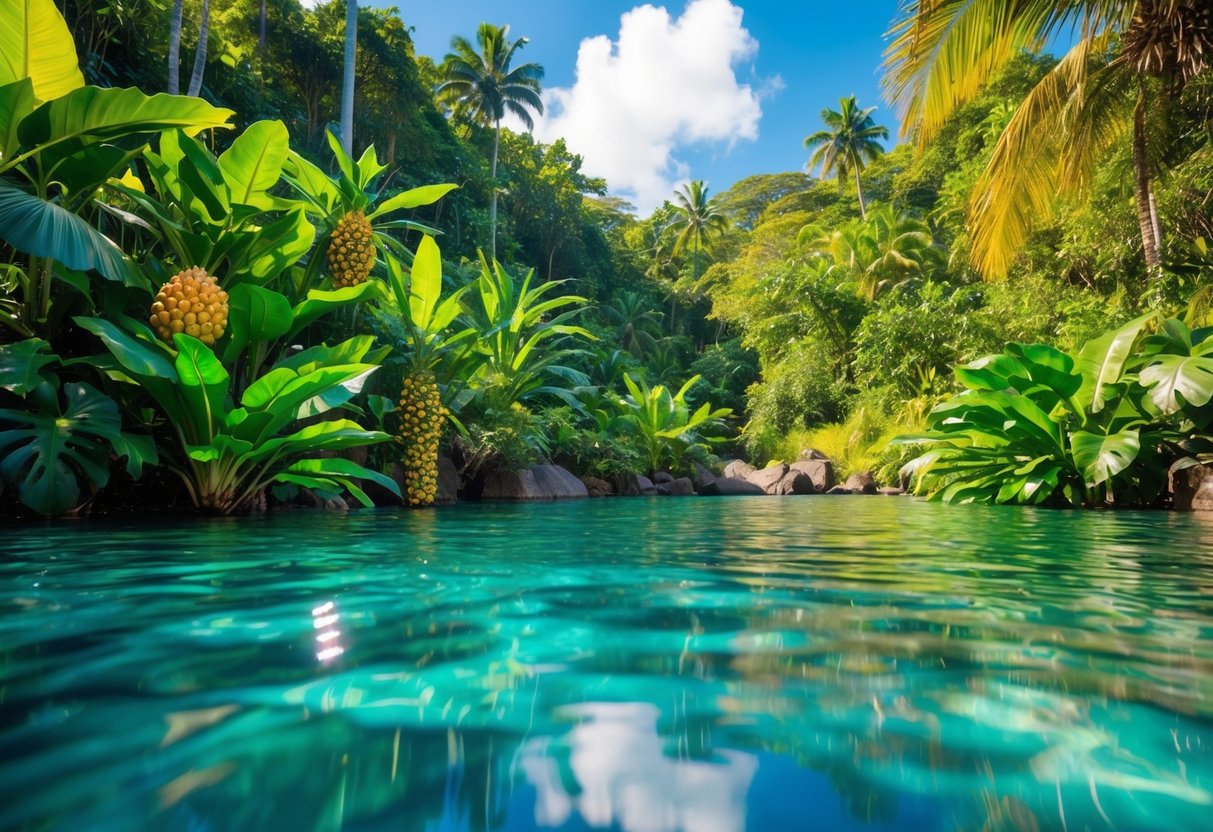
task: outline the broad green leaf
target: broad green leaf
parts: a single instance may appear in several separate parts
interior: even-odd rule
[[[224,420],[226,408],[225,402],[229,384],[229,375],[211,349],[197,339],[183,333],[177,333],[173,337],[178,350],[175,366],[179,380],[179,389],[193,430],[187,433],[188,439],[198,444],[209,443]]]
[[[160,94],[149,96],[134,88],[82,87],[41,105],[21,122],[17,132],[23,145],[43,153],[49,148],[69,142],[76,144],[113,140],[123,137],[176,129],[201,129],[227,127],[233,111],[216,107],[198,98]]]
[[[236,359],[249,343],[261,341],[270,341],[284,335],[290,330],[294,317],[289,301],[283,294],[253,284],[241,283],[232,288],[229,294],[229,314],[228,323],[231,334],[230,339],[224,351],[224,361],[229,364]]]
[[[265,282],[277,277],[296,263],[310,250],[315,239],[316,229],[308,220],[301,204],[296,204],[294,208],[286,212],[283,216],[253,232],[248,232],[253,240],[245,257],[246,265],[237,270],[237,274],[247,275],[260,282]]]
[[[1019,359],[1032,382],[1043,386],[1054,392],[1063,399],[1069,399],[1078,391],[1082,384],[1082,376],[1074,372],[1075,361],[1070,356],[1048,345],[1011,343],[1007,345],[1006,351]]]
[[[391,478],[357,464],[349,459],[339,458],[309,459],[299,460],[290,466],[287,470],[295,473],[348,477],[373,481],[382,486],[397,496],[401,496],[397,484]]]
[[[355,396],[362,392],[366,381],[378,369],[377,365],[367,368],[364,372],[330,387],[301,404],[297,411],[297,417],[303,419],[322,414],[347,403]]]
[[[332,180],[320,168],[291,149],[288,154],[284,169],[288,181],[296,191],[314,204],[317,213],[327,216],[333,213],[340,199],[340,192]]]
[[[442,290],[441,257],[439,249],[432,237],[423,236],[418,246],[411,272],[409,303],[410,318],[413,325],[424,331],[428,330],[434,310],[438,302]]]
[[[1086,483],[1092,486],[1106,482],[1129,467],[1136,458],[1142,447],[1138,430],[1127,430],[1109,435],[1101,435],[1079,430],[1071,434],[1071,446],[1074,462],[1082,474]]]
[[[281,175],[289,147],[289,136],[286,126],[280,121],[263,120],[251,124],[219,158],[218,164],[229,189],[231,202],[268,209],[271,203],[266,192],[276,185]]]
[[[74,40],[53,0],[4,0],[0,5],[0,84],[7,84],[27,78],[32,81],[34,93],[39,100],[46,101],[60,97],[84,85],[84,78],[79,66]]]
[[[62,388],[66,406],[60,411],[33,413],[11,410],[0,410],[0,422],[13,426],[0,432],[0,476],[4,481],[17,484],[19,500],[41,514],[59,514],[77,505],[80,500],[80,478],[88,479],[95,488],[103,487],[108,480],[111,452],[130,453],[133,447],[122,442],[120,413],[115,402],[87,384],[69,383]]]
[[[122,253],[115,244],[78,216],[58,205],[0,182],[0,238],[18,251],[40,258],[50,258],[72,269],[83,271],[95,270],[108,279],[127,283],[132,279]]]
[[[1083,383],[1076,395],[1076,400],[1092,414],[1099,413],[1107,403],[1109,386],[1116,383],[1120,378],[1131,354],[1133,345],[1145,324],[1155,316],[1151,313],[1140,317],[1115,330],[1106,333],[1087,343],[1078,354],[1077,367],[1083,377]]]
[[[17,133],[19,122],[34,109],[35,101],[32,82],[28,78],[0,86],[0,162],[10,157],[19,149],[20,143]]]
[[[57,355],[43,353],[49,346],[48,342],[39,338],[32,338],[10,344],[0,345],[0,387],[22,397],[48,379],[41,374],[44,367],[57,363],[59,359]]]
[[[137,377],[150,377],[163,379],[175,383],[179,380],[173,364],[163,348],[158,344],[150,344],[133,337],[111,322],[99,318],[77,317],[73,320],[81,327],[99,337],[125,370]]]
[[[371,220],[398,210],[410,209],[434,203],[459,186],[454,184],[434,184],[408,190],[387,199],[380,203],[367,217]]]
[[[319,317],[331,311],[367,300],[379,293],[379,283],[375,281],[367,281],[357,285],[334,290],[310,290],[307,298],[296,306],[294,312],[294,323],[289,334],[293,335],[299,333]]]
[[[1154,357],[1154,363],[1140,371],[1139,376],[1142,385],[1147,387],[1150,399],[1165,415],[1180,411],[1186,404],[1198,407],[1207,404],[1213,396],[1213,358],[1179,355],[1162,355]]]

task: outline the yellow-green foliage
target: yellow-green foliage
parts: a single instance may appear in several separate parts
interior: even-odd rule
[[[911,424],[914,420],[909,412],[897,418],[885,415],[879,408],[869,404],[863,404],[855,408],[848,420],[841,423],[828,424],[809,429],[795,429],[784,436],[771,448],[770,461],[794,461],[804,449],[815,448],[833,461],[839,478],[844,479],[852,473],[873,471],[882,484],[895,485],[898,481],[898,469],[914,455],[899,447],[889,448],[889,442],[898,435],[920,429],[921,425]]]

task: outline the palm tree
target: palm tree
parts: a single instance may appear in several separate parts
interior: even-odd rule
[[[804,226],[798,236],[798,244],[813,256],[829,259],[834,267],[849,272],[856,281],[857,293],[871,302],[884,292],[913,277],[928,278],[936,268],[943,265],[943,253],[936,245],[927,223],[890,205],[874,205],[866,219],[857,220],[829,233],[814,225]]]
[[[495,261],[498,192],[497,183],[497,168],[502,120],[508,112],[518,117],[529,130],[533,128],[532,111],[541,115],[544,111],[541,95],[541,81],[544,75],[543,67],[532,62],[510,68],[515,55],[528,41],[525,37],[510,41],[508,25],[497,26],[483,22],[478,28],[475,46],[465,38],[456,36],[451,43],[452,51],[446,55],[441,67],[442,80],[436,91],[440,101],[452,107],[453,114],[494,130],[494,139],[491,163],[491,177],[493,181],[490,209],[490,258]]]
[[[805,137],[804,146],[813,150],[807,165],[809,171],[820,165],[822,178],[832,174],[836,175],[840,191],[848,175],[853,175],[862,216],[867,217],[860,175],[864,167],[884,153],[884,147],[876,140],[889,138],[888,128],[876,124],[872,117],[875,107],[861,109],[853,95],[840,100],[839,111],[826,108],[821,111],[821,118],[827,128]]]
[[[170,18],[170,27],[167,66],[167,92],[174,95],[179,93],[180,40],[183,12],[183,0],[174,0]]]
[[[267,41],[267,0],[260,0],[259,30],[258,47],[264,51]]]
[[[679,230],[671,254],[678,257],[690,246],[692,253],[693,279],[697,282],[699,275],[699,260],[701,251],[710,250],[713,237],[726,230],[730,223],[717,198],[709,196],[709,189],[702,180],[696,180],[676,190],[674,206],[675,214],[670,227]]]
[[[1213,61],[1213,5],[1205,0],[1019,0],[1012,4],[997,0],[942,3],[907,0],[891,30],[884,79],[887,97],[900,107],[903,133],[923,143],[936,133],[954,109],[971,98],[1022,49],[1038,51],[1057,34],[1079,33],[1075,45],[1026,97],[999,137],[992,158],[975,190],[968,210],[974,262],[989,277],[1003,276],[1036,222],[1050,215],[1058,195],[1082,191],[1108,150],[1127,141],[1133,154],[1135,200],[1146,270],[1157,273],[1161,232],[1153,197],[1148,108],[1155,89],[1162,84],[1173,94]]]
[[[194,64],[187,95],[196,96],[200,95],[205,68],[207,54],[209,31],[209,0],[202,0],[199,39],[196,46]]]
[[[341,145],[347,155],[353,155],[353,110],[355,87],[356,42],[358,13],[357,0],[347,0],[346,29],[343,72],[343,87],[341,109]]]
[[[603,314],[612,323],[616,325],[616,335],[619,346],[637,358],[641,358],[656,346],[658,338],[661,334],[661,322],[662,314],[651,307],[646,299],[637,292],[631,291],[621,291],[615,295],[611,303],[603,308]]]

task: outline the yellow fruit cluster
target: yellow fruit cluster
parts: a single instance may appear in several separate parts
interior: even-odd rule
[[[432,373],[424,372],[404,378],[398,409],[399,429],[396,441],[402,446],[407,502],[413,506],[432,505],[436,500],[438,473],[437,458],[440,439],[446,416],[436,381]]]
[[[173,334],[184,333],[197,338],[210,347],[223,335],[228,321],[228,294],[220,288],[216,280],[199,266],[179,272],[160,288],[151,307],[150,324],[160,338],[171,345]]]
[[[373,232],[371,224],[360,210],[345,214],[339,221],[331,236],[327,252],[328,267],[333,279],[333,288],[343,288],[360,284],[366,281],[372,269],[375,259],[375,251],[372,236]]]

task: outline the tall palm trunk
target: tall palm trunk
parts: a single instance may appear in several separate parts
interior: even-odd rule
[[[491,162],[491,171],[492,189],[490,205],[490,221],[491,231],[490,250],[491,260],[496,261],[496,236],[498,199],[497,172],[501,126],[499,119],[495,125],[493,152]]]
[[[356,0],[347,0],[346,38],[345,43],[343,84],[341,115],[341,144],[347,154],[353,155],[353,111],[355,84],[355,69],[357,22],[358,9]]]
[[[200,94],[206,63],[209,29],[209,0],[202,0],[201,16],[199,38],[196,48],[194,64],[187,95],[196,96]]]
[[[1155,215],[1150,173],[1145,122],[1145,100],[1144,91],[1140,91],[1134,113],[1132,152],[1134,168],[1135,201],[1143,247],[1143,253],[1148,274],[1155,277],[1160,265],[1158,224]]]
[[[267,0],[261,0],[260,7],[259,30],[259,38],[258,43],[260,49],[265,49],[267,41]]]
[[[183,0],[175,0],[170,17],[170,26],[167,67],[167,92],[174,95],[179,93],[180,44],[183,10]]]
[[[861,218],[866,220],[866,206],[863,193],[859,167],[854,167],[854,175],[859,205],[861,212]]]

